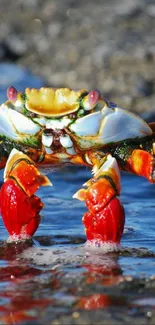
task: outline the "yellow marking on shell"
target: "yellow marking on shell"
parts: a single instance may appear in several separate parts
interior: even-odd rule
[[[27,109],[37,114],[45,116],[54,116],[56,117],[61,116],[72,113],[78,110],[79,106],[79,104],[78,100],[83,93],[87,91],[85,90],[76,91],[66,88],[56,88],[58,89],[50,88],[45,88],[43,87],[39,89],[30,88],[26,88],[25,92],[26,96],[26,104],[25,104]]]

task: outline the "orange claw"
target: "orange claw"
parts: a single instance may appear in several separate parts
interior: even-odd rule
[[[30,238],[34,234],[38,227],[41,219],[39,213],[43,207],[43,203],[41,201],[34,193],[41,185],[49,185],[51,184],[47,177],[41,174],[34,165],[32,160],[28,158],[25,154],[14,149],[10,155],[5,169],[4,176],[5,183],[2,186],[0,193],[0,205],[2,217],[5,225],[8,231],[11,236],[15,235],[15,240]]]
[[[127,170],[128,170],[140,176],[146,177],[151,183],[154,183],[155,179],[154,178],[154,167],[155,161],[154,156],[150,153],[146,151],[139,149],[135,149],[132,153],[127,162]]]
[[[37,168],[36,167],[33,161],[26,155],[21,152],[20,152],[15,149],[13,149],[10,155],[5,168],[4,175],[4,180],[6,180],[10,178],[15,180],[18,185],[22,188],[25,193],[29,196],[33,195],[39,188],[42,184],[44,186],[48,185],[51,185],[51,183],[47,177],[41,174]]]
[[[72,197],[77,198],[82,201],[86,201],[86,204],[89,210],[93,213],[95,213],[99,211],[115,196],[116,196],[116,192],[114,188],[113,188],[108,180],[104,178],[102,178],[98,180],[93,179],[92,179],[89,187],[89,182],[85,183],[88,184],[88,188],[86,189],[81,189]]]
[[[108,180],[102,178],[98,180],[93,184],[92,185],[88,191],[86,198],[86,204],[88,208],[92,213],[96,213],[104,208],[106,205],[116,194],[115,190],[111,185]]]

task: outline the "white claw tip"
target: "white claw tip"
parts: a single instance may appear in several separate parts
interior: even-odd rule
[[[78,192],[77,192],[71,197],[74,199],[78,199]]]

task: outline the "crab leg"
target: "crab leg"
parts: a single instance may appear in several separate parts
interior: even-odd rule
[[[140,176],[146,177],[151,183],[154,183],[155,181],[155,171],[154,173],[155,165],[155,160],[154,156],[150,153],[146,151],[139,149],[134,149],[131,154],[126,163],[125,169],[128,171],[129,171]]]
[[[15,240],[30,238],[36,231],[40,222],[40,217],[39,213],[43,206],[43,204],[39,198],[34,194],[39,188],[42,185],[51,185],[51,184],[47,177],[41,174],[36,167],[34,163],[28,156],[17,150],[13,149],[8,159],[4,172],[4,183],[1,188],[0,193],[0,208],[3,221],[10,235],[15,237]]]
[[[83,185],[87,187],[86,189],[80,189],[73,197],[85,202],[88,209],[88,212],[85,213],[83,217],[83,223],[85,227],[87,239],[90,240],[95,240],[103,242],[111,242],[120,243],[124,227],[125,218],[124,209],[120,202],[116,196],[120,194],[120,176],[119,169],[117,164],[116,159],[109,155],[103,157],[99,154],[89,154],[89,159],[92,161],[94,177]]]

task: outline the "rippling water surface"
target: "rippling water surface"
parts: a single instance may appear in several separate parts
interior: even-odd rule
[[[83,203],[72,199],[72,196],[91,175],[90,170],[83,168],[66,167],[49,175],[54,187],[41,188],[38,193],[45,205],[42,215],[42,221],[39,228],[31,242],[15,244],[6,244],[8,235],[0,219],[0,324],[102,324],[103,318],[105,323],[114,324],[134,323],[133,320],[138,320],[137,324],[145,324],[152,317],[155,304],[154,288],[155,284],[155,224],[154,220],[155,212],[155,186],[148,183],[145,179],[126,174],[122,174],[122,191],[121,200],[126,210],[126,223],[121,245],[121,250],[117,252],[105,253],[104,249],[96,250],[87,249],[85,245],[85,235],[81,220],[83,214],[86,210]]]

